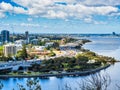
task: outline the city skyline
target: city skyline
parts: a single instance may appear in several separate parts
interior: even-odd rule
[[[92,0],[63,0],[65,1],[59,0],[39,0],[41,1],[35,0],[1,0],[0,3],[0,31],[4,30],[8,30],[11,32],[15,32],[22,33],[26,31],[28,31],[31,33],[109,33],[113,32],[120,33],[120,17],[119,19],[120,13],[120,3],[119,1],[111,0],[105,0],[107,1],[101,0],[102,1],[96,0],[96,2],[95,2]]]

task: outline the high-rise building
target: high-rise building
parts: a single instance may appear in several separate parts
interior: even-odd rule
[[[2,30],[1,33],[1,41],[3,44],[9,42],[9,40],[10,36],[9,31],[5,30]]]
[[[27,30],[25,33],[25,38],[28,39],[29,33]]]
[[[0,43],[2,43],[2,35],[0,33]]]
[[[26,30],[25,35],[26,43],[29,43],[29,32],[27,31]]]
[[[116,33],[114,32],[112,32],[112,35],[116,35]]]
[[[17,49],[15,45],[13,44],[6,44],[8,45],[4,45],[4,55],[7,56],[11,55],[12,56],[16,54],[17,53]]]

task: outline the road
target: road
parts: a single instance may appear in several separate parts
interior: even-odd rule
[[[27,66],[25,67],[29,66],[34,63],[39,63],[37,64],[41,63],[41,60],[30,60],[26,61],[25,60],[21,61],[14,61],[8,62],[0,63],[0,70],[2,70],[12,68],[18,66]]]

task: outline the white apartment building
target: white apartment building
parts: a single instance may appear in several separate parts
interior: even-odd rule
[[[21,45],[25,44],[25,40],[21,40],[23,39],[19,40],[16,40],[15,43],[17,45]]]
[[[4,54],[5,56],[12,55],[12,56],[16,54],[17,53],[17,49],[15,45],[13,44],[6,44],[8,45],[4,45]]]
[[[15,45],[17,49],[17,51],[22,50],[23,44],[25,44],[25,40],[16,40],[15,43]]]
[[[45,47],[46,46],[35,46],[31,47],[38,51],[44,51]]]

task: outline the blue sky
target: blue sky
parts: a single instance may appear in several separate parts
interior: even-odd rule
[[[21,33],[25,32],[26,30],[30,32],[31,33],[112,33],[113,31],[117,33],[120,33],[120,1],[118,0],[95,0],[97,1],[91,0],[0,0],[0,30],[6,29],[12,32]]]

